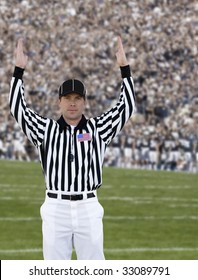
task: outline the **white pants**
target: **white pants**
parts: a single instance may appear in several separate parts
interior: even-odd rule
[[[102,220],[104,212],[104,209],[98,201],[97,197],[89,198],[85,200],[73,201],[50,198],[46,196],[45,201],[41,207],[41,211],[43,239],[43,254],[45,260],[70,260],[71,258],[73,246],[75,249],[78,260],[104,260],[103,247],[103,224]]]

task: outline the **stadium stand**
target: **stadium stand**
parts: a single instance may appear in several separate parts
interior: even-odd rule
[[[117,34],[122,34],[125,48],[132,68],[137,97],[137,112],[121,133],[112,143],[108,149],[105,161],[105,166],[116,166],[128,168],[137,168],[198,172],[198,92],[197,81],[198,65],[197,61],[198,53],[197,41],[198,29],[198,21],[197,17],[198,5],[197,1],[181,0],[125,0],[121,1],[117,0],[77,0],[71,1],[57,0],[1,0],[0,5],[0,78],[0,158],[14,160],[39,160],[36,151],[25,138],[12,118],[9,112],[8,101],[9,85],[13,70],[13,52],[17,39],[22,36],[26,38],[29,61],[24,77],[27,101],[30,107],[40,114],[52,118],[58,118],[59,114],[57,103],[59,86],[65,79],[75,77],[83,80],[88,90],[88,99],[86,113],[88,117],[98,115],[113,105],[118,95],[120,86],[120,75],[115,62],[115,42]]]

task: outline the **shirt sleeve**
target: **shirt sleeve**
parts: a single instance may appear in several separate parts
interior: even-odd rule
[[[125,124],[135,111],[135,96],[133,78],[132,78],[129,65],[122,67],[121,68],[121,75],[123,79],[121,86],[121,90],[120,94],[119,99],[116,105],[105,113],[104,113],[100,116],[96,118],[97,126],[98,129],[101,137],[106,144],[109,144],[112,139],[119,133]]]
[[[47,119],[41,116],[29,108],[27,107],[24,95],[24,86],[22,78],[24,70],[24,69],[17,67],[15,67],[15,68],[11,82],[10,89],[9,101],[11,113],[16,120],[23,131],[30,141],[37,147],[42,144],[44,138],[47,121]]]

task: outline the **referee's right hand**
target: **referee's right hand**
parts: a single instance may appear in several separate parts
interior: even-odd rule
[[[15,51],[15,66],[25,69],[26,66],[28,61],[28,57],[25,52],[24,41],[22,38],[20,38],[17,43],[17,45]]]

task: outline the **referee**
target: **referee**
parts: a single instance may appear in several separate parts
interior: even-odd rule
[[[43,238],[43,254],[45,260],[71,260],[73,246],[78,260],[101,260],[105,259],[103,251],[103,218],[104,210],[97,198],[97,189],[102,185],[102,167],[106,148],[114,137],[118,134],[134,111],[135,107],[135,101],[133,82],[131,75],[130,70],[123,47],[121,38],[118,37],[116,56],[118,65],[121,70],[122,81],[119,99],[115,106],[100,116],[88,119],[83,114],[86,102],[86,89],[84,85],[81,81],[75,79],[66,81],[59,87],[59,105],[62,115],[57,121],[42,117],[26,106],[24,85],[22,79],[28,60],[24,47],[23,40],[19,39],[15,53],[15,68],[11,82],[10,95],[9,97],[11,112],[25,134],[38,150],[41,163],[45,179],[46,189],[46,195],[45,200],[41,207],[42,228]]]

